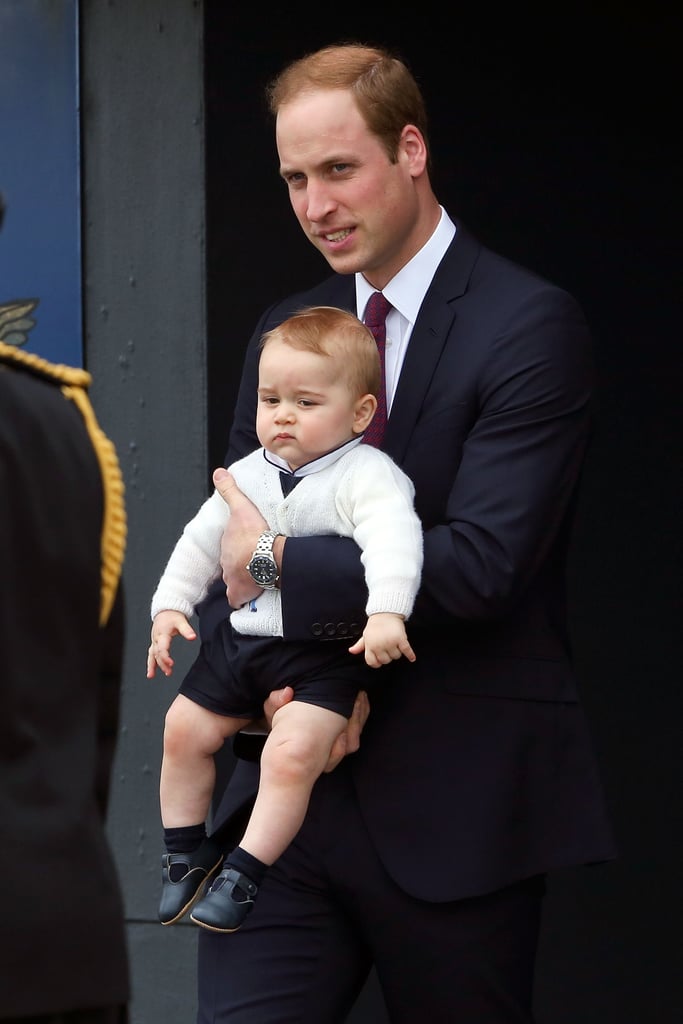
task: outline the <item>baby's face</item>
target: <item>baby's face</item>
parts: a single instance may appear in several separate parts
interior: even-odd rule
[[[260,356],[257,418],[256,427],[260,443],[269,451],[286,460],[291,469],[296,469],[338,447],[366,428],[359,411],[359,399],[351,393],[347,378],[335,357],[296,349],[280,341],[272,340],[265,347]]]

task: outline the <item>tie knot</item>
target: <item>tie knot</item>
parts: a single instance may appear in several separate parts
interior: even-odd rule
[[[384,324],[387,314],[392,307],[391,304],[381,292],[377,291],[371,295],[366,307],[364,322],[372,330]]]

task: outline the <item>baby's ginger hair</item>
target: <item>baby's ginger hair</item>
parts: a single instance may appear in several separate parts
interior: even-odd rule
[[[345,378],[352,393],[356,398],[369,393],[376,397],[379,393],[381,368],[376,342],[370,330],[352,313],[335,307],[323,306],[314,306],[302,309],[265,334],[261,340],[261,351],[271,341],[278,341],[299,350],[304,350],[332,358],[337,362],[340,374]]]

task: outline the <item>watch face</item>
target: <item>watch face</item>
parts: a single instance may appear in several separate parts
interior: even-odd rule
[[[277,564],[270,558],[266,556],[258,555],[252,558],[247,569],[255,582],[262,586],[271,586],[277,580],[278,576]]]

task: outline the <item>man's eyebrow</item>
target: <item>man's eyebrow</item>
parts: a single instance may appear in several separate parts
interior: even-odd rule
[[[341,153],[329,155],[314,165],[314,170],[325,169],[340,164],[352,164],[356,162],[351,156]],[[298,167],[281,164],[279,170],[280,176],[284,178],[297,173],[306,173]]]

